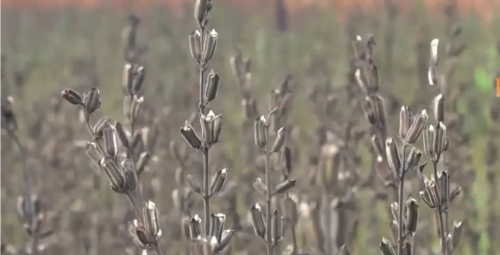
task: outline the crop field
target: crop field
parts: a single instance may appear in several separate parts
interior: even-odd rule
[[[165,255],[305,255],[493,255],[500,254],[500,187],[500,73],[500,0],[391,1],[197,0],[175,1],[57,1],[3,0],[1,12],[1,129],[1,254],[70,255],[136,254]]]

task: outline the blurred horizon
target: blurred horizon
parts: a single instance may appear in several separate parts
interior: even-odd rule
[[[409,11],[416,4],[423,3],[429,9],[436,9],[449,8],[452,4],[456,9],[457,13],[462,15],[473,14],[477,14],[484,19],[490,20],[495,10],[495,5],[499,6],[500,0],[426,0],[412,1],[358,0],[285,0],[284,3],[289,11],[300,10],[306,7],[315,5],[330,8],[338,14],[346,11],[350,11],[358,9],[368,9],[375,6],[380,6],[386,3],[390,4],[394,4],[402,11]],[[126,11],[150,9],[159,6],[166,6],[172,9],[184,8],[186,5],[190,6],[193,1],[185,0],[46,0],[42,1],[36,0],[2,0],[0,6],[10,8],[18,8],[33,7],[43,9],[52,9],[64,7],[76,7],[86,9],[109,7],[114,9]],[[269,2],[269,0],[217,0],[217,2],[226,5],[241,5],[258,6]]]

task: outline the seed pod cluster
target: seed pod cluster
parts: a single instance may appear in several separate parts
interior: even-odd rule
[[[428,119],[428,115],[425,109],[419,114],[414,117],[411,116],[411,112],[409,108],[407,108],[408,113],[400,113],[400,125],[403,125],[403,127],[400,126],[400,131],[404,132],[401,137],[409,144],[414,144],[419,138],[421,134],[424,129]],[[403,112],[403,107],[402,110]]]
[[[27,195],[17,197],[17,211],[18,215],[22,222],[23,227],[28,235],[31,237],[47,237],[52,235],[53,231],[51,230],[44,229],[44,227],[47,223],[45,216],[45,212],[42,204],[37,195]]]
[[[423,139],[424,151],[431,160],[435,162],[439,161],[441,156],[448,148],[448,144],[449,142],[446,133],[446,127],[441,121],[437,126],[430,125],[424,132]]]
[[[84,112],[88,115],[92,114],[98,109],[99,109],[101,104],[100,99],[100,91],[94,87],[89,90],[84,92],[82,96],[74,90],[70,89],[66,89],[61,92],[61,97],[71,104],[75,105],[79,105],[83,106]],[[3,110],[3,105],[2,108]]]
[[[373,34],[369,34],[363,37],[358,35],[352,43],[356,59],[352,62],[351,69],[352,80],[357,83],[360,89],[364,94],[364,100],[361,102],[365,118],[373,127],[371,136],[372,146],[374,150],[376,161],[377,176],[387,185],[394,185],[397,181],[397,177],[391,167],[388,166],[385,144],[387,139],[387,126],[386,122],[387,116],[385,100],[379,93],[379,87],[380,83],[379,78],[378,67],[373,58],[374,50],[376,43]]]
[[[212,213],[209,220],[210,221],[209,225],[210,227],[208,233],[205,233],[202,227],[202,221],[200,217],[196,215],[189,220],[186,225],[189,230],[189,239],[198,245],[201,244],[205,244],[205,248],[209,249],[205,251],[211,252],[208,254],[215,254],[225,249],[230,242],[234,234],[234,230],[225,230],[224,227],[225,227],[226,215],[219,213]]]
[[[129,231],[133,238],[135,243],[141,248],[147,250],[152,250],[154,246],[158,245],[158,241],[162,234],[159,225],[159,216],[158,211],[154,203],[150,201],[143,203],[142,210],[142,218],[139,220],[134,220],[129,226]]]
[[[115,192],[125,194],[125,193],[134,192],[136,189],[138,180],[135,165],[130,159],[126,159],[121,162],[121,166],[119,166],[115,160],[116,159],[106,156],[101,159],[100,164],[101,169],[104,171],[110,183],[111,187]]]
[[[291,169],[291,154],[290,149],[284,146],[286,138],[285,131],[282,127],[277,130],[275,139],[271,146],[269,142],[269,137],[271,126],[268,121],[272,115],[278,111],[279,107],[273,106],[276,101],[271,101],[271,105],[273,109],[266,117],[262,116],[256,119],[254,123],[254,139],[257,146],[265,155],[266,184],[259,178],[255,179],[253,186],[257,191],[266,197],[268,207],[267,208],[266,220],[264,220],[260,206],[257,204],[251,207],[250,212],[252,219],[252,223],[255,233],[265,241],[267,247],[268,255],[283,237],[283,229],[286,225],[283,218],[278,210],[272,210],[271,205],[271,200],[273,196],[280,194],[287,194],[286,199],[288,196],[288,191],[295,186],[297,180],[289,178]],[[284,160],[283,169],[283,181],[273,188],[271,184],[272,183],[271,162],[270,158],[273,153],[281,152],[283,147],[285,147],[284,152],[280,154]],[[280,90],[287,91],[287,85],[283,85]],[[282,94],[279,92],[274,95]]]
[[[100,107],[101,104],[100,99],[100,91],[96,88],[94,87],[89,90],[84,92],[82,99],[83,104],[85,110],[87,114],[91,114]]]
[[[357,60],[356,65],[356,71],[354,72],[355,78],[360,88],[365,94],[369,95],[373,95],[377,93],[379,88],[379,84],[378,67],[374,62],[372,57],[373,55],[373,50],[376,43],[372,34],[368,34],[364,39],[358,35],[356,39],[353,43],[353,46]]]
[[[224,122],[224,118],[220,115],[216,115],[211,111],[205,116],[201,116],[200,120],[201,122],[202,134],[202,138],[204,142],[205,145],[209,147],[217,143],[220,139]]]
[[[143,108],[144,96],[145,67],[135,64],[128,63],[124,66],[122,78],[122,90],[125,95],[123,108],[124,114],[130,125],[129,131],[120,123],[109,117],[104,117],[98,120],[95,124],[91,124],[91,117],[101,105],[100,96],[100,91],[95,87],[85,91],[82,95],[71,89],[62,90],[61,97],[73,105],[79,105],[83,107],[83,113],[81,119],[87,128],[92,137],[92,141],[87,143],[85,149],[89,160],[96,170],[104,172],[110,184],[112,190],[118,193],[127,195],[137,217],[130,225],[129,229],[135,243],[144,250],[159,250],[158,239],[161,235],[158,212],[154,203],[150,201],[144,202],[142,195],[138,192],[139,188],[138,175],[144,171],[151,157],[157,134],[155,127],[151,128],[146,127],[136,130]],[[126,57],[127,63],[132,60],[128,53],[135,47],[135,29],[139,21],[135,16],[131,16],[130,27],[127,31],[127,42]]]

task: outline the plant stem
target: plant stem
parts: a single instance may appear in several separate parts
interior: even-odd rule
[[[204,148],[202,148],[203,162],[203,185],[204,193],[203,193],[204,211],[205,235],[209,236],[208,235],[210,230],[210,209],[209,178],[209,145],[204,140]],[[200,121],[205,113],[204,90],[204,78],[206,67],[206,63],[202,60],[198,63],[199,69],[199,115]],[[205,36],[205,27],[202,25],[200,25],[200,40],[203,46]]]
[[[130,145],[128,149],[129,157],[132,159],[134,163],[135,166],[136,162],[136,161],[133,149]],[[135,127],[135,120],[131,120],[130,123],[130,133],[131,137],[134,137]]]
[[[446,255],[446,239],[444,231],[444,225],[442,212],[441,208],[437,208],[436,212],[438,215],[438,219],[440,227],[440,233],[441,253],[442,255]]]
[[[102,155],[106,155],[106,151],[104,149],[101,145],[101,144],[97,142],[98,137],[97,136],[94,132],[90,124],[90,116],[86,111],[85,114],[85,121],[87,129],[91,136],[92,136],[93,140],[97,146],[98,149]]]
[[[449,233],[449,214],[448,212],[450,203],[449,200],[450,194],[448,193],[449,194],[444,194],[448,208],[448,210],[443,213],[445,213],[444,218],[445,229],[445,233]],[[446,156],[447,155],[443,152],[441,156],[442,168],[443,170],[447,170]]]
[[[34,211],[30,188],[29,176],[26,165],[26,159],[27,161],[26,153],[24,147],[15,133],[11,131],[6,131],[10,137],[14,142],[20,154],[22,165],[24,187],[23,192],[22,190],[24,199],[29,205],[30,211]],[[30,224],[31,232],[33,233],[31,243],[31,254],[36,255],[38,254],[38,237],[37,232],[34,227],[31,221]],[[33,218],[38,216],[36,215],[32,215]]]
[[[439,231],[438,231],[441,242],[441,251],[442,255],[446,255],[447,254],[446,243],[446,231],[444,227],[443,212],[443,207],[442,203],[443,199],[441,197],[439,198],[440,202],[437,208],[436,212],[438,216]],[[436,181],[436,185],[439,191],[440,189],[441,191],[440,186],[438,181],[438,174],[437,165],[438,161],[436,160],[434,161],[433,162],[433,168]],[[444,194],[440,194],[440,196],[444,196]]]
[[[292,232],[293,251],[292,254],[295,255],[297,254],[298,248],[296,234],[296,226],[294,222],[292,225],[291,233]]]
[[[202,59],[200,63],[199,64],[199,86],[200,90],[199,91],[199,107],[200,117],[205,114],[204,113],[205,109],[204,96],[204,76],[206,68],[206,62],[205,64]],[[200,26],[200,37],[201,45],[205,44],[204,43],[205,37],[205,28],[204,26]]]
[[[31,199],[30,185],[29,180],[29,175],[27,171],[26,164],[26,154],[24,148],[21,143],[16,134],[8,130],[8,134],[14,142],[19,151],[21,159],[22,165],[23,177],[23,181],[25,184],[25,188],[23,191],[24,195],[28,197],[25,198]]]
[[[407,145],[405,142],[402,147],[403,147],[402,153],[401,164],[399,174],[399,186],[398,199],[399,197],[398,206],[399,213],[398,218],[398,224],[399,228],[398,233],[398,254],[401,255],[403,254],[404,233],[403,232],[403,217],[404,207],[403,205],[404,187],[405,168],[406,164],[406,149]]]
[[[265,166],[266,176],[267,194],[266,192],[267,198],[267,203],[266,226],[266,241],[267,253],[268,255],[272,255],[273,253],[273,247],[271,235],[271,211],[272,187],[271,172],[269,146],[269,127],[266,126],[265,133],[266,146],[265,151]]]
[[[158,244],[157,242],[154,246],[153,244],[153,250],[155,251],[156,255],[163,255],[163,253]]]
[[[137,220],[140,222],[142,222],[142,218],[143,219],[141,210],[140,205],[138,205],[137,201],[137,197],[131,192],[127,192],[126,194],[133,208],[135,213],[136,213]]]
[[[209,148],[207,147],[202,154],[203,156],[203,184],[204,192],[203,196],[204,204],[204,213],[205,217],[204,221],[205,225],[205,234],[208,236],[210,229],[210,206],[209,202],[210,198],[209,189]]]

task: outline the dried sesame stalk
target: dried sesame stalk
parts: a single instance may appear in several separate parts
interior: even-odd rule
[[[85,125],[93,140],[86,144],[86,153],[93,165],[105,173],[110,183],[111,189],[117,193],[124,194],[128,197],[135,212],[137,219],[132,222],[129,226],[129,230],[137,244],[143,250],[155,251],[156,255],[161,255],[162,253],[159,247],[159,238],[161,234],[159,223],[158,211],[155,204],[152,201],[144,202],[140,189],[140,185],[138,181],[138,171],[136,164],[130,151],[134,149],[130,140],[122,129],[120,123],[112,121],[108,116],[101,119],[92,127],[90,120],[92,113],[99,109],[101,104],[100,97],[100,91],[96,88],[92,88],[84,92],[82,97],[77,91],[69,89],[63,90],[61,94],[64,99],[75,106],[82,106],[85,117]],[[134,100],[131,106],[132,111],[126,111],[134,120],[139,114],[140,107],[143,101],[142,97],[137,97],[137,92],[141,89],[143,75],[129,73],[129,75],[123,84],[130,85],[127,91],[134,95]],[[129,151],[123,158],[119,153],[118,139],[120,139],[122,146]],[[129,71],[133,69],[128,68]]]
[[[441,252],[442,255],[447,255],[446,240],[446,236],[447,234],[445,226],[444,228],[444,223],[443,214],[445,213],[442,207],[444,206],[438,206],[435,211],[438,217],[439,231],[438,230],[440,242]],[[436,179],[437,180],[438,176],[438,172],[437,167],[438,161],[433,160],[432,164],[433,164],[434,175]],[[435,183],[438,188],[438,190],[443,190],[441,189],[440,188],[440,182],[438,181]],[[449,194],[440,194],[441,196],[445,196],[449,197]]]
[[[266,221],[266,241],[267,255],[273,255],[273,246],[271,232],[271,220],[272,210],[271,206],[272,198],[272,180],[270,160],[269,144],[267,141],[265,151],[265,161],[266,183],[267,188],[266,199],[267,206]],[[265,140],[269,141],[269,129],[268,126],[265,130]]]
[[[404,190],[405,166],[407,165],[406,158],[406,149],[407,145],[405,142],[402,146],[402,161],[400,169],[400,179],[398,189],[398,202],[399,208],[398,206],[399,211],[398,218],[398,254],[401,255],[403,254],[404,237],[404,233],[403,224],[404,226],[403,218],[404,208],[403,204],[404,194]]]
[[[199,241],[196,245],[200,245],[204,242],[209,244],[216,253],[226,248],[234,232],[233,230],[224,230],[223,228],[226,215],[220,214],[215,214],[210,212],[210,198],[215,194],[221,191],[227,178],[226,168],[218,171],[210,184],[209,170],[210,158],[210,147],[219,142],[224,120],[223,115],[215,115],[211,110],[208,114],[205,111],[210,102],[216,98],[219,84],[219,75],[212,70],[206,75],[208,64],[215,54],[218,38],[218,33],[214,30],[205,30],[208,23],[208,15],[212,8],[212,1],[206,0],[197,0],[195,6],[194,16],[197,21],[199,30],[192,31],[189,36],[189,43],[191,55],[198,65],[199,73],[199,90],[198,111],[202,134],[201,140],[196,133],[193,127],[187,122],[181,129],[181,134],[189,145],[201,153],[203,160],[202,177],[203,175],[202,185],[192,176],[188,175],[187,183],[193,192],[198,194],[203,198],[204,210],[204,217],[202,221],[197,215],[191,220],[190,230],[192,239]],[[218,222],[219,225],[211,226],[211,221]],[[201,220],[204,224],[204,231],[200,231],[201,227]],[[221,233],[225,233],[223,237]],[[218,241],[214,242],[214,238]]]

